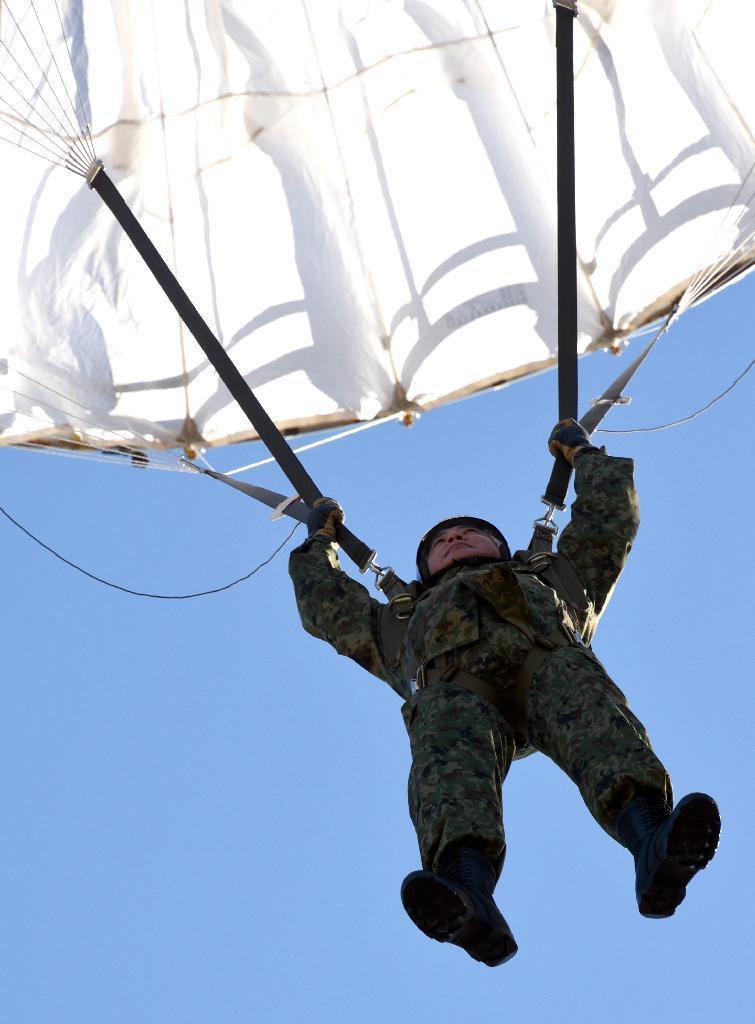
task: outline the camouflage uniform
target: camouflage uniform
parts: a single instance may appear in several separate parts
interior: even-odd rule
[[[527,742],[556,762],[577,785],[590,812],[614,839],[617,814],[640,788],[657,790],[671,806],[671,782],[652,749],[645,729],[630,710],[624,696],[588,648],[563,645],[545,657],[525,691],[520,683],[520,670],[533,647],[532,634],[551,635],[561,627],[567,609],[553,588],[513,562],[491,562],[481,566],[454,566],[421,595],[414,608],[398,658],[391,661],[382,644],[380,622],[386,606],[372,598],[367,589],[340,570],[335,548],[325,537],[313,536],[291,553],[290,566],[300,616],[305,629],[386,682],[405,700],[402,711],[411,741],[412,765],[409,782],[409,809],[417,833],[424,868],[436,871],[444,852],[457,843],[473,846],[499,866],[505,852],[501,787],[517,749]],[[598,452],[581,455],[577,460],[571,521],[560,538],[557,550],[569,560],[584,588],[588,606],[575,624],[589,641],[627,558],[640,521],[632,479],[633,461]],[[497,706],[454,682],[436,682],[412,695],[409,683],[420,665],[451,665],[495,688]]]

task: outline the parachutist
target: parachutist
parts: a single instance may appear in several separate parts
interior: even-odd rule
[[[492,897],[507,851],[502,818],[502,786],[513,760],[538,750],[550,757],[577,785],[588,809],[606,833],[633,853],[638,910],[645,917],[670,917],[685,897],[687,883],[714,857],[721,824],[715,801],[703,793],[690,794],[673,807],[671,779],[652,747],[647,732],[589,645],[629,553],[640,522],[631,461],[593,446],[586,431],[572,419],[557,424],[548,440],[551,453],[563,455],[577,470],[571,520],[561,534],[555,556],[510,551],[504,534],[490,522],[463,515],[438,523],[421,540],[417,555],[419,580],[409,586],[411,612],[400,617],[339,568],[335,539],[344,512],[334,499],[319,498],[309,516],[307,540],[290,555],[290,569],[303,628],[388,683],[403,699],[402,715],[411,741],[410,812],[418,839],[423,869],[407,875],[401,891],[403,905],[414,923],[431,938],[461,946],[472,958],[494,967],[516,953],[517,943]]]

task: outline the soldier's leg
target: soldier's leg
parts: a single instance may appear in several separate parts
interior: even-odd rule
[[[536,673],[527,702],[531,742],[560,765],[577,784],[588,807],[603,828],[631,852],[635,862],[635,890],[639,911],[643,916],[659,918],[671,916],[685,897],[687,884],[710,862],[716,851],[721,825],[717,804],[705,793],[692,793],[682,799],[672,811],[671,782],[663,766],[653,752],[644,727],[630,711],[622,694],[598,665],[574,649],[555,652]]]
[[[411,872],[402,884],[401,900],[410,918],[428,937],[460,946],[473,958],[492,967],[507,961],[517,952],[517,945],[492,896],[505,854],[501,799],[502,784],[513,757],[514,745],[504,719],[491,704],[465,689],[438,681],[418,693],[406,709],[413,759],[409,785],[410,812],[417,832],[424,870]]]
[[[533,679],[527,698],[527,714],[530,742],[557,763],[577,785],[589,810],[604,829],[618,841],[616,824],[619,813],[629,802],[642,793],[654,792],[669,809],[672,804],[671,779],[652,748],[645,728],[630,710],[623,695],[600,666],[579,649],[563,648],[546,658]]]
[[[438,683],[418,692],[407,709],[407,722],[411,741],[412,765],[409,781],[409,810],[417,833],[423,868],[437,871],[446,851],[455,846],[464,845],[474,847],[500,870],[505,849],[502,815],[502,784],[510,766],[514,751],[513,739],[503,718],[491,704],[467,690],[448,683]]]

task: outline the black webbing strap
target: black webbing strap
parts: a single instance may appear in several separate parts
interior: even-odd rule
[[[557,82],[557,164],[558,238],[558,373],[559,419],[578,419],[577,293],[577,259],[576,236],[573,41],[574,18],[578,15],[578,0],[552,0],[556,11]],[[646,347],[633,363],[617,377],[579,422],[591,435],[608,411],[620,400],[624,389],[660,337],[660,332]],[[553,469],[542,501],[558,509],[564,509],[572,468],[562,455],[555,458]],[[550,550],[553,534],[547,525],[536,525],[530,550]]]
[[[135,247],[185,325],[194,337],[232,396],[245,414],[297,493],[311,507],[321,493],[222,346],[207,325],[127,205],[125,201],[105,171],[101,167],[89,179],[90,187],[96,191],[111,211]],[[342,548],[363,572],[369,567],[375,552],[347,529],[341,528],[337,534]]]
[[[576,0],[553,0],[556,11],[557,78],[557,181],[558,237],[558,392],[559,420],[570,418],[576,419],[578,414],[577,301],[577,266],[576,233],[573,38],[573,26],[577,11]],[[565,508],[565,499],[571,475],[571,468],[565,457],[558,455],[542,500],[560,509]]]

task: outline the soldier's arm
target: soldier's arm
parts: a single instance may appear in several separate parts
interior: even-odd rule
[[[379,615],[381,603],[372,598],[366,588],[341,570],[335,547],[327,537],[315,534],[290,553],[289,572],[293,582],[299,614],[305,630],[314,636],[331,644],[339,654],[349,657],[368,671],[385,681],[389,679],[380,644]]]
[[[639,504],[633,481],[633,463],[631,459],[608,456],[603,448],[577,455],[575,462],[575,487],[576,497],[571,510],[571,518],[557,545],[559,552],[567,557],[576,571],[592,605],[595,619],[602,613],[627,559],[639,525]]]

